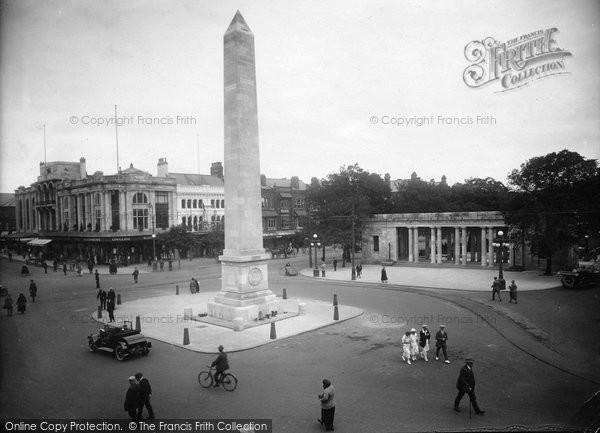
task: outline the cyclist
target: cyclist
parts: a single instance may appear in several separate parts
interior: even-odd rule
[[[219,354],[216,358],[211,365],[211,367],[215,367],[216,371],[214,376],[215,382],[214,387],[218,387],[224,372],[229,369],[227,355],[224,351],[224,348],[221,344],[218,348]]]

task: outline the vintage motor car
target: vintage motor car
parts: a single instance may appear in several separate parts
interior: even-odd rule
[[[114,353],[117,360],[121,361],[134,355],[147,355],[151,349],[151,344],[141,332],[140,330],[133,329],[131,321],[125,321],[121,327],[106,324],[101,328],[97,334],[92,334],[88,336],[88,342],[90,351],[94,352],[100,350]]]

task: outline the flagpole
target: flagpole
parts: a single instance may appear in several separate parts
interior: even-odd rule
[[[200,147],[199,138],[199,134],[197,134],[197,173],[200,174]]]
[[[43,131],[44,147],[44,164],[46,167],[47,163],[46,146],[46,126],[44,123],[43,127]]]
[[[119,157],[118,134],[118,130],[117,113],[117,106],[115,103],[115,125],[116,143],[116,147],[117,167],[117,173],[119,173],[120,172]]]

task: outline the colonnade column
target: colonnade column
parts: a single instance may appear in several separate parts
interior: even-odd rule
[[[492,227],[488,227],[488,234],[489,238],[488,248],[489,246],[488,253],[489,257],[488,262],[488,266],[493,266],[494,264],[494,252],[493,248],[494,228]]]
[[[457,266],[460,262],[460,238],[459,227],[454,227],[454,247],[455,263]]]
[[[436,245],[437,251],[437,263],[440,264],[442,263],[442,228],[438,226],[437,231],[437,247]]]
[[[480,248],[481,254],[481,266],[485,266],[487,265],[486,254],[487,247],[486,242],[487,238],[486,233],[486,228],[482,226],[481,231],[481,244]]]
[[[461,239],[462,261],[462,265],[466,265],[467,263],[467,228],[465,227],[461,227],[462,234]]]
[[[413,254],[414,258],[414,262],[418,263],[419,261],[419,238],[418,227],[413,227],[413,238],[414,250]]]
[[[434,227],[430,227],[430,261],[433,265],[435,263],[436,253],[436,236]]]
[[[408,259],[409,263],[414,261],[414,256],[413,251],[414,253],[413,236],[413,230],[412,226],[407,228],[408,236]]]

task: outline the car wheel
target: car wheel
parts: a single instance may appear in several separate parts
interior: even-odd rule
[[[115,356],[117,360],[122,361],[124,360],[126,356],[126,352],[124,347],[120,344],[116,346],[115,351]]]
[[[567,276],[563,276],[562,281],[563,286],[566,288],[573,288],[575,285],[576,279],[574,276],[570,275],[565,275]]]
[[[97,347],[93,339],[90,338],[88,342],[90,351],[93,352],[95,352],[97,349]]]

